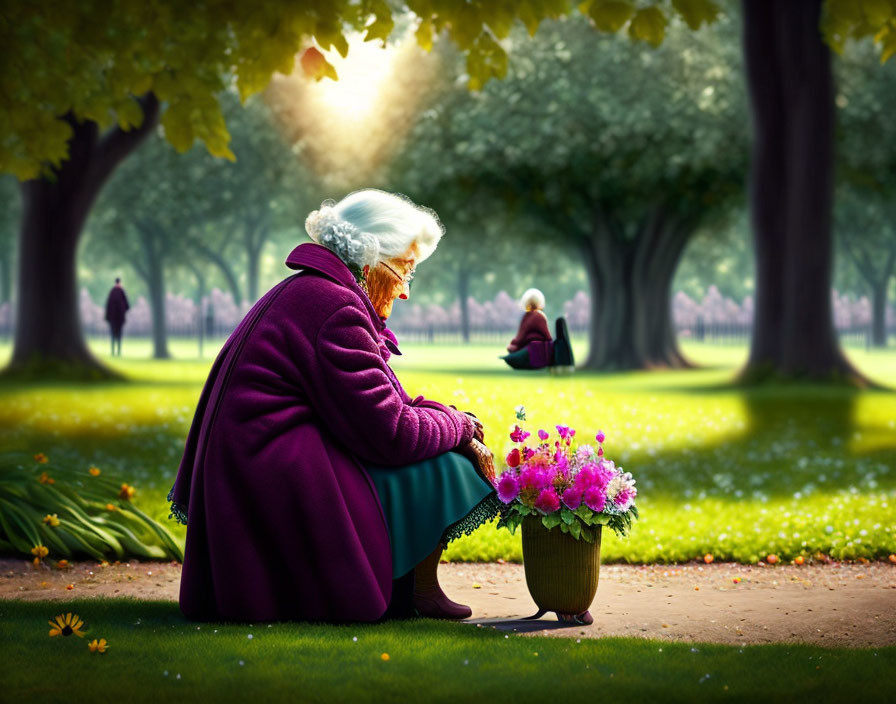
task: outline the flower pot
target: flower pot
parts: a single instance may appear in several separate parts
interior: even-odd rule
[[[591,617],[588,611],[596,593],[599,578],[601,526],[596,526],[595,542],[591,543],[562,532],[559,526],[550,530],[544,527],[539,516],[529,515],[524,518],[522,524],[522,537],[523,557],[527,587],[540,612],[532,618],[539,617],[550,610],[556,612],[560,620],[591,624]]]

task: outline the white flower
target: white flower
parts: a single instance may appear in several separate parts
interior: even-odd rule
[[[628,484],[622,476],[617,475],[608,483],[606,492],[608,498],[611,502],[619,492],[626,488]]]

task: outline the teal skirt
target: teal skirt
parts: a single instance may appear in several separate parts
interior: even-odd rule
[[[456,538],[469,534],[499,513],[501,505],[489,483],[481,477],[469,460],[456,453],[448,452],[430,459],[400,467],[364,466],[374,484],[388,525],[393,563],[393,578],[397,579],[411,571],[415,566],[433,552],[440,542],[447,543]]]

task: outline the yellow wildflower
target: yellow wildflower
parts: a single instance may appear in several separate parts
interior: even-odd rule
[[[33,457],[36,462],[40,464],[46,464],[49,460],[47,456],[43,453],[36,453]]]
[[[82,638],[86,635],[81,631],[85,625],[84,621],[76,614],[69,613],[57,615],[54,621],[47,621],[51,627],[49,634],[50,637],[61,635],[65,637],[74,634]]]
[[[101,474],[101,470],[95,466],[91,466],[88,470],[89,471],[90,475],[95,477],[100,475]]]
[[[104,639],[95,639],[88,644],[90,652],[97,652],[101,654],[104,654],[109,646],[107,645],[107,641]]]
[[[41,520],[45,523],[53,527],[60,526],[60,521],[57,514],[48,514]]]
[[[55,480],[49,476],[49,475],[45,470],[39,477],[38,481],[42,484],[54,484]]]
[[[128,500],[132,499],[136,492],[135,488],[125,483],[121,485],[121,489],[119,493],[119,497],[123,500]]]
[[[67,559],[62,559],[57,561],[56,566],[59,569],[67,569],[70,565]]]
[[[34,554],[38,559],[42,559],[48,555],[48,548],[43,545],[37,545],[31,549],[32,554]]]

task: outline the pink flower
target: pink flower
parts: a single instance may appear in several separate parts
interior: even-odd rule
[[[562,496],[564,504],[571,510],[576,510],[582,502],[583,491],[580,487],[573,485],[568,488],[563,492]]]
[[[541,428],[538,432],[538,437],[543,441],[547,440],[549,436],[548,432],[542,429]]]
[[[551,485],[551,476],[549,472],[539,467],[527,466],[520,471],[519,478],[520,488],[541,490]]]
[[[597,488],[604,491],[615,473],[611,470],[600,463],[589,462],[582,467],[575,479],[575,483],[584,490],[593,487]]]
[[[590,486],[584,490],[583,495],[584,503],[595,512],[599,512],[603,510],[606,504],[606,495],[603,488],[596,486]]]
[[[636,488],[630,486],[623,489],[617,493],[613,500],[614,503],[619,509],[626,510],[631,507],[637,494]]]
[[[599,443],[603,443],[605,439],[605,435],[602,431],[598,431],[598,432],[595,437],[596,441]]]
[[[521,429],[520,426],[516,425],[513,431],[510,435],[510,439],[514,442],[524,442],[531,434]]]
[[[509,503],[515,499],[519,494],[519,484],[515,475],[513,472],[503,472],[499,477],[497,487],[497,493],[500,500],[505,503]]]
[[[550,513],[556,511],[560,508],[560,500],[555,489],[551,487],[541,491],[535,503],[535,508],[540,510],[546,513]]]
[[[521,461],[521,454],[519,450],[515,448],[506,456],[505,461],[508,466],[512,468],[515,468],[519,466]]]
[[[561,438],[565,440],[570,434],[570,428],[565,425],[556,425],[556,428]]]
[[[601,458],[604,454],[602,447],[599,447],[597,454]]]
[[[535,451],[525,446],[522,451],[522,457],[524,461],[530,459],[535,455]]]

